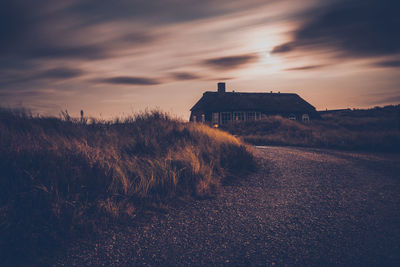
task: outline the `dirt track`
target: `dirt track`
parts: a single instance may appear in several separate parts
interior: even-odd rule
[[[222,191],[217,198],[195,201],[169,209],[168,213],[154,215],[147,223],[108,232],[94,241],[79,241],[55,260],[55,266],[88,266],[177,265],[181,266],[228,265],[295,265],[302,266],[319,265],[353,265],[400,266],[400,157],[393,155],[381,155],[283,147],[257,148],[261,163],[260,171],[243,181],[224,186]]]

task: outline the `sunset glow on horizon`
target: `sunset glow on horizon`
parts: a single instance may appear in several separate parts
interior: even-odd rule
[[[76,117],[82,108],[88,116],[108,118],[127,115],[140,111],[157,108],[186,120],[189,118],[189,110],[205,91],[215,91],[217,81],[227,82],[227,91],[258,92],[278,91],[298,94],[318,109],[361,108],[400,103],[400,40],[398,32],[400,20],[396,12],[400,9],[399,1],[356,0],[302,1],[301,5],[296,1],[287,0],[275,1],[224,1],[137,0],[129,1],[100,1],[96,0],[50,1],[6,0],[0,4],[0,106],[10,108],[28,108],[34,113],[57,116],[61,110],[67,110]]]

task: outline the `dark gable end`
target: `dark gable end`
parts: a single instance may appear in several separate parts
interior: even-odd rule
[[[300,95],[289,93],[245,93],[227,92],[223,93],[213,92],[205,92],[202,97],[191,109],[191,111],[215,112],[234,111],[258,111],[266,114],[307,113],[314,113],[316,112],[315,108],[299,96]]]

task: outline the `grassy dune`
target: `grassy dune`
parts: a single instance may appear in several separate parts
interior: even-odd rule
[[[224,129],[235,135],[239,135],[246,142],[257,145],[288,145],[314,147],[332,148],[350,150],[380,151],[383,152],[400,152],[400,119],[399,106],[389,106],[382,108],[377,108],[365,110],[351,110],[327,114],[322,114],[322,119],[314,120],[307,124],[289,120],[278,116],[269,117],[261,121],[251,122],[247,122],[229,125]]]
[[[212,129],[204,125],[187,123],[172,119],[160,112],[145,113],[121,120],[110,121],[80,120],[72,119],[65,113],[64,119],[32,117],[23,112],[0,110],[0,239],[3,255],[18,255],[23,258],[37,255],[44,248],[52,246],[69,235],[100,229],[109,223],[129,220],[138,216],[150,206],[161,205],[177,198],[203,197],[213,193],[219,188],[223,180],[250,170],[254,168],[254,160],[250,149],[228,133]]]

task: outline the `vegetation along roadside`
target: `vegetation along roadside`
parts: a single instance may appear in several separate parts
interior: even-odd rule
[[[7,261],[7,257],[26,259],[35,258],[47,248],[74,234],[95,231],[110,223],[134,218],[140,215],[142,210],[150,205],[160,205],[176,198],[204,197],[217,191],[224,179],[255,169],[255,161],[250,147],[228,133],[200,124],[187,123],[171,118],[160,111],[148,112],[112,121],[103,121],[71,118],[65,111],[62,119],[36,117],[24,112],[2,109],[0,113],[0,242],[3,259]]]
[[[321,118],[313,120],[308,123],[304,123],[283,118],[279,116],[272,116],[256,121],[248,121],[223,125],[221,128],[236,136],[240,136],[244,141],[254,145],[283,145],[313,147],[341,149],[346,150],[356,150],[376,152],[385,152],[400,153],[400,106],[387,106],[361,110],[344,110],[336,112],[320,112]]]

